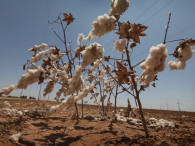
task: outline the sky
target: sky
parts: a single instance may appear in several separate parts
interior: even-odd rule
[[[60,13],[71,13],[77,19],[68,27],[67,34],[67,42],[71,41],[71,46],[76,49],[77,45],[77,40],[78,34],[83,33],[87,36],[92,28],[92,22],[96,20],[98,16],[108,14],[111,2],[110,0],[58,0],[54,1],[50,0],[0,0],[0,52],[0,90],[13,84],[16,85],[21,75],[25,73],[22,68],[26,61],[31,58],[31,55],[27,50],[35,45],[40,45],[41,43],[45,43],[49,45],[56,45],[59,49],[64,49],[63,45],[51,30],[51,28],[55,29],[58,34],[62,36],[60,26],[56,24],[48,24],[48,20],[54,21]],[[168,19],[168,12],[172,13],[169,30],[168,29],[167,41],[188,38],[195,38],[195,21],[194,17],[195,11],[194,7],[195,1],[193,0],[150,0],[146,1],[140,0],[130,0],[130,6],[129,8],[120,19],[121,22],[125,22],[129,20],[131,24],[136,23],[148,26],[148,28],[145,32],[148,36],[140,38],[141,42],[134,50],[132,57],[132,64],[136,64],[147,57],[151,47],[163,42],[164,39],[165,29]],[[187,111],[195,111],[195,96],[194,92],[195,86],[195,80],[194,76],[195,70],[195,59],[194,55],[187,63],[186,70],[175,71],[171,71],[168,66],[168,61],[176,59],[171,56],[169,56],[166,63],[166,69],[162,72],[158,74],[158,80],[156,83],[156,88],[150,87],[143,92],[140,97],[144,108],[178,110],[178,102],[181,109]],[[105,50],[104,52],[104,56],[118,57],[119,53],[113,49],[114,41],[118,39],[118,37],[113,31],[99,39],[93,39],[88,42],[84,42],[85,45],[95,42],[102,44]],[[22,92],[23,95],[38,97],[40,87],[35,83]],[[118,98],[118,106],[127,106],[127,99],[128,97],[134,106],[134,101],[133,97],[127,94],[121,94]],[[169,54],[173,52],[178,43],[179,42],[175,42],[166,44]],[[16,89],[10,95],[20,96],[21,90]],[[54,92],[48,96],[52,100],[55,96]],[[137,72],[141,74],[142,70],[137,66]],[[48,97],[42,99],[46,101]],[[45,85],[44,84],[41,90],[43,90]]]

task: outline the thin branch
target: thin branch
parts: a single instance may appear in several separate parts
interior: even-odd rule
[[[164,45],[166,43],[166,39],[169,26],[171,16],[171,12],[168,13],[169,17],[166,29],[165,34],[164,40],[163,43]]]
[[[50,28],[59,39],[64,43],[65,43],[63,39],[59,36],[53,28]]]
[[[178,40],[166,41],[166,43],[178,41],[182,41],[183,40],[184,41],[186,39],[176,39]]]
[[[106,70],[108,74],[112,77],[112,80],[113,78],[116,83],[117,81],[116,80],[112,75],[107,69],[105,65],[102,63],[102,65]],[[126,92],[133,96],[135,99],[135,95],[130,92],[127,90],[126,91]],[[121,87],[125,88],[122,84]]]
[[[139,65],[143,62],[145,61],[145,59],[141,61],[132,67],[133,68],[134,68]]]

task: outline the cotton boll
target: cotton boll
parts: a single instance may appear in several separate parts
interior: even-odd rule
[[[103,46],[97,43],[94,43],[86,47],[84,51],[81,52],[83,60],[82,61],[82,66],[85,67],[88,65],[90,65],[90,64],[95,62],[97,59],[101,58],[104,51],[104,48],[102,47]]]
[[[192,45],[187,45],[183,48],[179,48],[178,51],[178,61],[170,61],[168,64],[171,70],[181,70],[185,69],[186,63],[186,61],[190,59],[193,55],[194,51],[193,50]]]
[[[95,81],[95,76],[91,75],[89,75],[86,79],[86,81],[89,81],[91,83],[94,79]]]
[[[59,98],[63,92],[65,95],[68,90],[66,87],[62,86],[58,91],[57,93],[56,91],[56,97],[58,97]]]
[[[128,8],[130,4],[129,0],[112,0],[111,9],[109,12],[110,16],[119,15],[123,14]]]
[[[122,54],[124,53],[124,50],[126,46],[126,39],[120,39],[116,41],[115,41],[114,45],[114,49],[118,51]]]
[[[165,44],[159,44],[159,45],[151,47],[149,56],[148,56],[144,62],[140,64],[140,68],[144,70],[142,74],[141,82],[142,80],[143,82],[143,86],[146,88],[150,85],[148,84],[154,80],[157,73],[163,71],[165,67],[165,62],[168,55],[167,54],[167,50]]]
[[[17,142],[22,135],[22,133],[16,133],[18,134],[14,134],[10,136],[10,140],[14,141],[12,142]]]
[[[11,85],[10,87],[3,88],[3,94],[7,95],[11,93],[15,88],[16,90],[16,86],[15,85]]]
[[[53,81],[49,81],[45,89],[44,88],[44,92],[43,96],[45,96],[53,91],[55,85]]]
[[[193,55],[194,51],[193,50],[192,45],[187,45],[184,49],[180,48],[178,50],[179,56],[179,60],[182,61],[186,61],[190,59]]]
[[[50,111],[49,109],[49,113],[52,112],[57,109],[62,105],[60,103],[59,105],[51,106]]]
[[[44,51],[42,51],[38,53],[33,57],[32,56],[31,63],[35,63],[41,60],[43,57],[49,55],[47,54],[51,54],[56,51],[56,48],[54,47],[49,47],[51,48]]]
[[[69,87],[70,93],[70,94],[76,92],[77,92],[83,87],[84,83],[84,81],[81,75],[81,73],[83,69],[83,67],[81,66],[77,66],[75,72],[75,73],[72,78],[68,80]]]
[[[106,59],[102,58],[94,62],[94,65],[92,69],[91,70],[93,73],[97,67]]]
[[[36,44],[34,47],[29,49],[28,52],[38,51],[46,49],[48,46],[47,44],[43,43],[42,44],[37,46]]]
[[[5,106],[10,107],[11,107],[10,103],[8,101],[4,101]]]
[[[26,73],[22,75],[19,81],[18,80],[17,88],[20,89],[26,89],[28,86],[29,85],[34,83],[38,81],[39,79],[40,74],[45,70],[41,67],[36,68],[38,69],[28,69]]]
[[[79,34],[79,35],[77,39],[77,45],[80,46],[81,46],[81,42],[82,42],[84,38],[84,34],[83,33]]]
[[[79,95],[74,97],[74,100],[75,102],[81,99],[82,99],[87,96],[90,91],[91,93],[91,90],[93,90],[95,86],[96,85],[92,84],[89,86],[84,88],[79,94]]]
[[[67,82],[69,77],[68,76],[66,71],[60,71],[59,73],[60,77],[60,81],[64,83]]]
[[[107,75],[107,71],[104,69],[100,69],[100,75],[103,77],[106,73]]]
[[[77,92],[81,89],[82,89],[84,85],[84,81],[82,77],[82,76],[78,77],[76,78],[78,79],[69,79],[69,94],[73,94],[71,93]]]
[[[176,61],[178,62],[174,61],[170,61],[168,64],[171,70],[180,70],[178,69],[182,70],[185,69],[186,64],[185,61]]]
[[[89,41],[93,38],[96,37],[100,38],[104,35],[108,33],[113,30],[115,30],[116,26],[115,24],[116,22],[116,18],[113,16],[109,16],[106,14],[102,15],[104,16],[98,16],[98,20],[93,22],[92,25],[93,25],[93,29],[90,32],[87,38],[84,38]]]

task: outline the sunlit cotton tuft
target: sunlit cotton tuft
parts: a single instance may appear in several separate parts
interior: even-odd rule
[[[194,51],[192,45],[187,45],[183,48],[179,48],[178,51],[178,61],[170,61],[168,64],[171,70],[181,70],[185,69],[186,65],[186,61],[190,59],[193,55]]]
[[[102,15],[104,16],[98,16],[98,20],[93,22],[92,25],[93,25],[93,29],[90,32],[87,38],[84,38],[89,41],[95,37],[101,38],[104,35],[108,33],[113,30],[115,30],[116,26],[116,18],[113,16],[109,16],[106,14]]]
[[[130,4],[129,0],[112,0],[111,9],[109,12],[110,16],[119,15],[123,14],[128,8]]]
[[[165,66],[165,62],[167,58],[168,54],[167,53],[166,45],[164,44],[160,44],[156,46],[154,46],[151,48],[150,49],[150,53],[149,55],[143,63],[141,63],[140,68],[144,70],[141,76],[142,77],[141,80],[143,82],[143,86],[146,88],[148,87],[150,82],[154,81],[155,77],[158,72],[162,72],[164,70]]]
[[[103,46],[97,43],[92,43],[94,44],[91,44],[85,48],[85,50],[81,52],[82,56],[82,66],[85,67],[88,65],[90,65],[90,64],[95,62],[97,59],[101,58],[104,51],[104,48],[102,47]]]

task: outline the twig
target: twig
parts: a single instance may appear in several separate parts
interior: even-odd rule
[[[178,41],[182,41],[183,40],[184,41],[186,39],[178,39],[178,40],[166,41],[166,43]]]
[[[141,61],[132,67],[133,68],[134,68],[140,64],[145,61],[145,59]]]
[[[171,12],[168,13],[169,17],[166,29],[165,34],[165,35],[164,39],[163,44],[166,44],[166,39],[169,26],[171,16]]]
[[[61,41],[64,43],[65,43],[62,39],[56,32],[53,28],[50,28],[54,33],[60,40]]]

